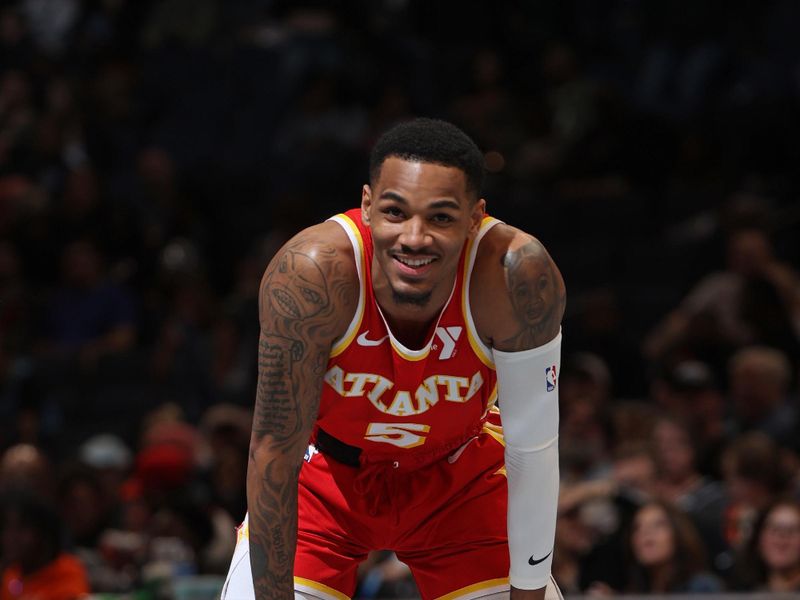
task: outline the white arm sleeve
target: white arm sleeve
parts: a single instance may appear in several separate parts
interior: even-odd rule
[[[508,539],[510,558],[510,584],[518,589],[538,589],[546,586],[550,577],[555,530],[559,484],[558,449],[558,376],[560,371],[561,332],[544,346],[520,352],[493,351],[498,381],[498,396],[505,441],[505,456],[508,485]]]

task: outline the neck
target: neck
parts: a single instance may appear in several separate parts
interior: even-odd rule
[[[780,592],[785,591],[794,591],[800,588],[800,565],[796,565],[788,568],[770,572],[767,583],[770,591]]]
[[[668,591],[669,586],[672,574],[672,567],[668,564],[662,564],[651,567],[648,571],[650,579],[650,592],[664,593]]]
[[[448,279],[437,283],[432,291],[430,298],[422,305],[405,302],[398,302],[390,285],[379,275],[379,265],[373,263],[373,290],[376,300],[387,323],[395,337],[409,348],[418,348],[424,345],[431,326],[434,320],[438,319],[450,297],[455,283],[455,273]]]

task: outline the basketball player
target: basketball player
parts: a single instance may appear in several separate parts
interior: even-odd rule
[[[481,192],[484,165],[480,150],[463,132],[446,122],[420,119],[398,125],[383,136],[372,150],[369,185],[363,186],[361,206],[301,232],[279,251],[267,269],[261,285],[259,375],[247,483],[249,515],[243,524],[222,598],[228,600],[311,598],[346,599],[355,592],[357,566],[372,549],[391,549],[409,565],[423,598],[544,598],[550,578],[558,490],[557,441],[558,415],[557,382],[565,291],[561,274],[539,241],[486,215]],[[551,583],[547,597],[559,597]]]

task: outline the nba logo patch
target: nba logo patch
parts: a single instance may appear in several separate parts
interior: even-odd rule
[[[546,368],[545,371],[546,387],[546,391],[549,392],[555,390],[557,383],[557,375],[556,364]]]
[[[309,444],[306,451],[304,455],[304,461],[310,462],[315,455],[319,453],[317,449],[313,444]]]

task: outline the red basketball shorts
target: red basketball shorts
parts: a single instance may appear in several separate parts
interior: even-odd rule
[[[421,469],[412,470],[399,463],[355,468],[344,465],[323,454],[315,454],[304,464],[300,474],[298,539],[295,567],[295,588],[321,597],[335,599],[351,598],[356,588],[356,569],[371,550],[392,549],[411,569],[423,598],[470,598],[478,594],[509,590],[508,577],[509,563],[506,526],[507,491],[503,455],[502,436],[498,427],[486,424],[480,434],[449,456]]]

